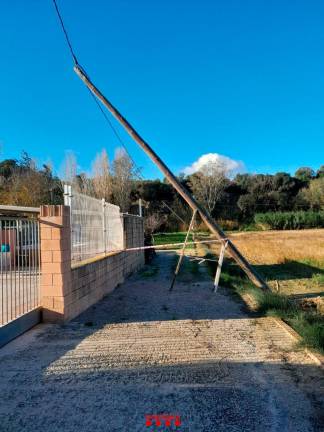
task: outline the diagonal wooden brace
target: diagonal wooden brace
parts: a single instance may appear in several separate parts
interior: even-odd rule
[[[190,223],[185,239],[178,261],[173,278],[169,291],[171,291],[172,290],[177,276],[179,272],[182,261],[184,256],[185,250],[189,237],[190,233],[192,229],[197,211],[198,210],[194,210]]]
[[[222,244],[222,245],[218,261],[217,269],[216,271],[214,283],[214,292],[216,292],[218,288],[220,279],[222,266],[226,250],[228,243],[228,241],[227,241],[223,243]]]

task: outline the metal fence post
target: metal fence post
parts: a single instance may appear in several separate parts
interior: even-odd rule
[[[104,246],[104,251],[105,255],[107,251],[107,247],[106,230],[106,217],[105,213],[106,203],[104,198],[102,198],[102,228],[103,232]]]
[[[139,216],[142,217],[142,200],[140,197],[139,202]]]
[[[73,242],[73,233],[72,214],[72,186],[70,185],[64,184],[64,204],[65,206],[69,206],[70,210],[70,222],[71,240],[71,245]],[[71,255],[73,255],[73,250],[72,248]]]

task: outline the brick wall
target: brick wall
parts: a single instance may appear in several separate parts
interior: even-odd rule
[[[124,252],[112,253],[106,256],[92,259],[85,263],[79,263],[71,267],[71,239],[69,206],[42,206],[40,217],[41,251],[42,268],[41,287],[41,303],[43,311],[43,322],[64,322],[76,316],[109,293],[131,273],[141,267],[144,263],[144,251]],[[126,248],[142,246],[144,241],[143,219],[133,215],[124,215],[124,242]]]

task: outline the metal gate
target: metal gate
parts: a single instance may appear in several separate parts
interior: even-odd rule
[[[40,321],[40,256],[39,223],[37,219],[37,215],[27,216],[11,216],[0,216],[0,347]]]

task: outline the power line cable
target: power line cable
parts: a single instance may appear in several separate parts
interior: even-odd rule
[[[170,210],[182,223],[186,224],[186,223],[183,218],[181,218],[168,204],[167,205],[165,201],[162,201],[162,204]]]
[[[116,129],[96,97],[88,87],[89,93],[103,116],[106,122],[109,126],[113,132],[119,142],[122,146],[126,152],[136,170],[134,174],[139,180],[143,181],[144,177],[142,176],[140,167],[136,163],[127,148],[127,147]],[[53,0],[54,7],[56,12],[69,49],[73,59],[74,63],[80,67],[78,60],[74,51],[67,31],[64,23],[63,18],[58,7],[56,0]],[[161,202],[180,220],[184,223],[186,222],[169,206],[163,201]]]
[[[106,113],[95,96],[91,91],[92,90],[88,89],[94,101],[98,107],[104,118],[110,127],[119,142],[120,143],[130,159],[133,165],[136,169],[135,176],[140,180],[144,180],[144,178],[141,174],[140,169],[131,155],[123,141],[119,134],[117,130],[113,125]]]
[[[62,30],[65,36],[66,42],[68,46],[72,56],[73,60],[75,64],[78,64],[77,58],[75,54],[66,29],[64,24],[62,16],[57,5],[56,0],[53,0],[53,3],[59,20],[62,28]]]
[[[136,170],[134,174],[139,180],[145,180],[141,174],[141,170],[136,163],[128,150],[126,145],[123,141],[116,129],[105,112],[95,96],[90,89],[88,89],[94,101],[104,117],[107,123],[122,146],[127,154]],[[74,63],[80,67],[80,65],[78,61],[75,53],[63,20],[63,18],[58,7],[56,0],[53,0],[54,7],[58,17],[67,44],[73,59]],[[84,68],[81,69],[85,71]]]

